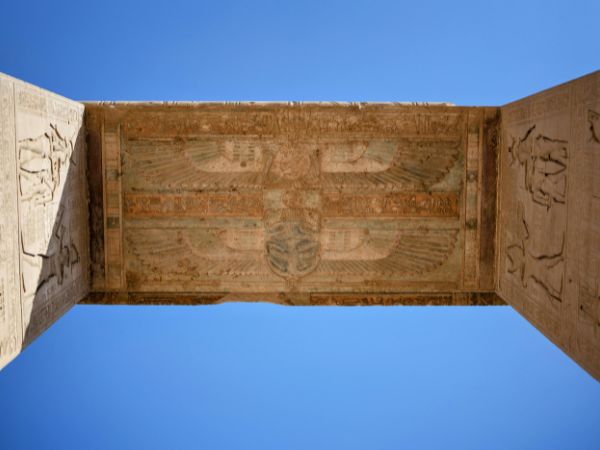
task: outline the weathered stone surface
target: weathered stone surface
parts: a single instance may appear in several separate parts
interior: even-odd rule
[[[502,107],[502,148],[500,156],[499,206],[498,291],[501,297],[514,307],[547,336],[594,376],[600,380],[600,119],[600,71],[590,75]]]
[[[378,293],[370,294],[309,293],[302,293],[294,292],[271,294],[195,293],[145,293],[133,292],[129,293],[113,292],[92,292],[79,303],[86,304],[125,305],[210,305],[233,301],[256,302],[270,302],[283,305],[296,306],[393,306],[397,305],[410,306],[456,306],[507,305],[495,292],[480,292],[466,293],[462,292],[450,293],[409,293],[387,294]]]
[[[596,73],[500,108],[408,104],[260,103],[85,103],[85,134],[82,123],[84,106],[5,76],[0,76],[0,349],[0,368],[77,301],[106,304],[214,304],[229,301],[269,301],[287,305],[474,305],[509,303],[594,376],[600,377],[600,74]]]
[[[101,164],[103,173],[91,175],[93,291],[124,293],[110,298],[143,298],[140,294],[159,294],[164,302],[168,295],[193,294],[186,297],[201,299],[202,295],[251,300],[254,293],[266,300],[290,303],[290,295],[302,297],[301,304],[312,304],[308,294],[328,294],[327,304],[358,303],[348,293],[422,295],[424,304],[431,294],[491,291],[494,287],[495,139],[497,108],[465,108],[443,105],[358,104],[316,104],[86,103],[91,172]],[[386,303],[385,297],[360,303]]]
[[[83,127],[83,105],[66,99],[0,73],[0,178],[0,279],[0,367],[4,366],[30,342],[89,292],[89,267],[86,171],[86,156]]]

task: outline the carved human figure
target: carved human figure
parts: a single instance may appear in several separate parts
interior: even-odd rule
[[[47,270],[42,273],[40,278],[42,282],[40,285],[52,277],[56,277],[58,285],[62,285],[65,277],[65,270],[75,265],[79,260],[79,254],[72,240],[67,243],[65,239],[66,231],[65,225],[61,225],[56,235],[58,239],[55,246],[46,254],[42,256],[46,263]]]
[[[27,201],[31,200],[40,205],[44,205],[53,200],[55,191],[61,182],[61,170],[71,158],[73,151],[72,140],[65,138],[58,130],[56,126],[51,124],[49,131],[35,138],[22,139],[19,143],[19,182],[22,200]]]
[[[49,248],[45,253],[37,254],[32,254],[22,251],[28,267],[23,275],[27,278],[24,282],[26,292],[32,292],[34,285],[36,291],[39,289],[52,278],[56,278],[58,285],[62,285],[66,275],[66,269],[70,268],[79,262],[79,253],[74,243],[71,238],[67,239],[67,228],[61,223],[64,215],[64,209],[60,208],[56,221],[60,224],[49,244]]]
[[[561,302],[563,286],[564,262],[563,254],[564,246],[564,234],[562,238],[559,251],[552,253],[537,253],[532,250],[530,240],[529,227],[525,219],[523,205],[519,202],[518,209],[518,214],[521,222],[521,226],[518,230],[517,242],[507,247],[508,272],[512,274],[516,274],[520,280],[523,288],[527,288],[530,280],[532,280],[540,286],[547,294],[550,299]]]
[[[511,157],[511,164],[517,161],[524,169],[524,178],[525,186],[531,196],[533,201],[548,208],[554,203],[564,204],[566,192],[566,173],[568,157],[566,141],[550,138],[540,133],[535,133],[535,125],[526,132],[523,138],[517,139],[513,138],[508,150]]]

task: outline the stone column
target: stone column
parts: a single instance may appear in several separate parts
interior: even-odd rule
[[[83,126],[84,106],[0,73],[0,332],[0,368],[6,365],[29,343],[38,336],[89,292],[89,252],[85,134]]]
[[[498,233],[498,290],[501,297],[510,304],[549,338],[596,378],[600,379],[600,71],[502,107],[502,146],[500,154]]]

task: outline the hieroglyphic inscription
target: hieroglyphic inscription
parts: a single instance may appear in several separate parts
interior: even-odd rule
[[[124,275],[122,230],[121,163],[120,147],[121,141],[120,129],[117,125],[105,124],[103,129],[102,164],[103,162],[104,187],[103,191],[105,251],[104,255],[106,280],[106,289],[117,289],[122,287],[124,283]]]
[[[476,117],[471,145],[466,128],[467,109],[444,106],[298,104],[167,104],[163,105],[89,104],[93,136],[102,134],[99,151],[103,154],[104,237],[104,275],[95,278],[96,288],[132,292],[227,292],[250,293],[358,291],[365,292],[460,290],[464,288],[463,274],[469,273],[469,289],[479,289],[479,215],[480,157],[483,147],[482,125],[487,113],[494,116],[495,110],[473,108]],[[470,214],[469,252],[463,253],[465,210]],[[469,195],[469,207],[465,209],[464,185],[475,174],[475,180]],[[472,168],[466,171],[467,145]]]
[[[18,210],[17,195],[15,132],[14,101],[14,89],[13,80],[0,74],[0,222],[0,369],[16,356],[21,349],[23,337],[19,276]]]
[[[85,180],[86,155],[83,129],[83,106],[22,83],[16,83],[15,87],[16,97],[16,128],[19,198],[21,290],[23,303],[24,339],[26,343],[31,341],[62,315],[88,291],[88,282],[87,192]]]
[[[150,136],[175,138],[193,136],[200,133],[221,136],[233,135],[254,136],[276,135],[283,136],[335,136],[341,133],[362,137],[369,135],[411,137],[418,136],[455,137],[461,135],[464,118],[458,108],[447,106],[428,106],[393,104],[338,103],[292,104],[270,103],[258,104],[188,103],[175,104],[171,102],[162,105],[140,105],[124,124],[131,136]],[[116,107],[122,111],[136,109],[134,104],[104,102],[100,104],[86,103],[89,108],[100,108],[105,112]],[[120,111],[115,111],[110,116],[116,116]]]
[[[463,283],[465,287],[477,288],[479,279],[479,248],[481,216],[481,201],[482,181],[481,176],[482,172],[483,144],[483,111],[469,111],[467,130],[467,140],[465,169],[464,212],[465,217],[464,238],[464,257],[465,263],[463,269]]]
[[[500,246],[498,264],[499,294],[593,375],[600,378],[600,339],[597,327],[598,296],[597,288],[600,277],[600,204],[596,195],[600,192],[600,185],[597,180],[600,167],[596,137],[598,118],[596,112],[600,106],[600,74],[596,73],[503,107],[503,145],[500,162],[498,240]]]
[[[433,193],[393,193],[382,195],[349,194],[329,193],[323,195],[323,215],[331,217],[362,217],[366,215],[380,217],[459,217],[459,201],[457,193],[449,193],[435,192]]]
[[[503,111],[504,139],[500,168],[501,184],[499,223],[502,230],[500,237],[500,291],[511,282],[517,282],[521,289],[536,301],[542,297],[551,298],[558,302],[562,301],[563,293],[565,236],[567,227],[567,211],[565,202],[567,190],[570,128],[569,115],[569,89],[562,88],[533,98],[529,103],[508,105]],[[542,320],[555,322],[553,327],[558,327],[559,310],[549,310],[548,316]],[[513,281],[502,275],[503,271],[511,276]],[[541,304],[541,312],[545,306]]]
[[[198,193],[176,194],[154,194],[128,193],[124,195],[124,210],[125,214],[138,217],[179,216],[201,217],[244,216],[258,217],[262,216],[262,194],[226,193]]]
[[[516,162],[523,168],[524,176],[524,184],[533,201],[548,208],[554,203],[564,203],[565,199],[567,183],[566,175],[568,158],[567,141],[558,139],[554,139],[536,132],[536,125],[528,129],[523,137],[517,138],[511,136],[511,143],[508,149],[511,164]]]
[[[569,303],[565,296],[566,285],[567,229],[567,206],[566,199],[570,165],[570,90],[563,87],[533,97],[528,101],[517,102],[502,108],[502,147],[500,152],[498,232],[499,252],[498,268],[499,292],[502,297],[543,331],[560,339],[569,332],[561,323],[563,312]]]
[[[37,277],[32,277],[34,272],[24,269],[22,279],[23,289],[25,294],[29,294],[34,292],[38,292],[55,278],[57,286],[62,286],[66,279],[73,273],[75,266],[81,262],[78,244],[74,240],[65,223],[65,209],[62,205],[57,214],[55,227],[48,246],[45,252],[41,253],[32,253],[28,251],[24,244],[22,252],[23,267],[36,267]],[[22,238],[23,242],[26,240]]]
[[[82,126],[84,106],[6,76],[0,74],[2,143],[1,151],[2,201],[0,264],[0,290],[3,303],[0,326],[0,365],[9,361],[4,358],[7,348],[12,355],[35,338],[89,291],[88,267],[87,190],[85,182],[86,155]]]
[[[326,189],[336,190],[341,186],[351,189],[419,190],[427,190],[446,176],[456,164],[461,153],[461,142],[460,137],[437,141],[420,141],[416,139],[379,139],[347,140],[336,138],[310,139],[310,134],[304,137],[292,147],[286,140],[276,136],[271,138],[227,135],[223,137],[213,136],[202,139],[198,138],[149,140],[135,139],[129,141],[124,158],[133,169],[136,176],[126,180],[126,188],[147,189],[154,187],[189,189],[258,188],[264,185],[287,183],[305,183],[310,180]]]
[[[600,380],[600,197],[600,143],[598,139],[600,132],[600,72],[577,81],[573,87],[572,128],[574,146],[578,152],[574,164],[574,172],[578,177],[569,180],[568,191],[568,202],[573,203],[573,217],[569,219],[568,242],[574,242],[567,256],[567,279],[574,281],[566,286],[568,295],[573,298],[573,312],[570,317],[576,324],[569,354]]]
[[[523,205],[519,202],[517,215],[521,221],[521,227],[515,231],[516,239],[514,243],[508,245],[506,251],[508,263],[508,272],[516,275],[520,278],[523,288],[527,289],[528,283],[532,281],[538,284],[546,293],[549,299],[560,302],[562,297],[564,272],[564,258],[563,254],[565,241],[564,234],[556,245],[556,249],[553,253],[545,254],[536,254],[535,250],[531,248],[530,241],[531,236]]]
[[[45,205],[55,200],[56,191],[61,184],[61,178],[64,174],[67,166],[71,159],[73,152],[73,139],[62,136],[55,124],[49,124],[49,130],[37,137],[24,139],[18,142],[20,201],[32,201],[37,205]]]
[[[203,293],[148,293],[130,292],[126,293],[106,292],[93,292],[79,303],[88,304],[121,305],[214,305],[232,301],[270,302],[283,305],[314,306],[322,306],[326,305],[337,306],[391,306],[395,305],[418,306],[434,305],[445,306],[453,305],[464,306],[494,305],[498,306],[507,304],[497,294],[490,292],[425,293],[371,294],[367,293],[359,294],[329,293],[302,293],[294,292],[267,294]]]

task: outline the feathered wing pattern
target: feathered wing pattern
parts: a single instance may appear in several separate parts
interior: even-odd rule
[[[257,143],[238,139],[229,141],[225,140],[192,140],[183,142],[171,141],[129,141],[125,159],[130,175],[140,175],[143,186],[156,185],[165,188],[200,189],[243,187],[258,187],[262,181],[262,168],[265,150]]]
[[[233,139],[198,139],[183,141],[129,141],[125,159],[129,172],[139,174],[145,185],[155,184],[163,188],[181,188],[185,189],[247,187],[258,187],[262,183],[268,153],[277,149],[267,149],[265,143],[237,137]],[[359,188],[380,187],[395,189],[426,190],[445,176],[458,160],[460,143],[456,142],[398,142],[391,140],[370,140],[336,143],[326,143],[321,146],[321,175],[324,188],[334,188],[343,185]]]
[[[192,276],[196,274],[211,275],[262,275],[270,273],[263,256],[264,235],[261,230],[227,230],[198,228],[196,229],[140,229],[128,234],[126,238],[129,251],[135,256],[135,260],[149,273],[180,273]]]
[[[347,248],[330,244],[332,239],[323,238],[323,257],[317,269],[321,273],[352,274],[374,273],[403,275],[408,274],[419,274],[428,272],[442,265],[452,253],[456,245],[459,231],[454,229],[404,230],[372,230],[362,229],[358,231],[354,230],[355,234],[362,235],[362,239],[355,239],[353,245]],[[322,233],[329,234],[349,233],[349,230],[326,230]],[[351,243],[352,238],[346,240]],[[338,241],[346,238],[342,237]]]
[[[333,146],[325,146],[322,168],[322,178],[325,186],[331,188],[339,185],[362,187],[384,187],[402,189],[426,190],[434,184],[442,180],[456,163],[459,157],[460,143],[456,142],[421,142],[397,143],[390,141],[373,141],[362,146],[357,145],[344,144]]]

